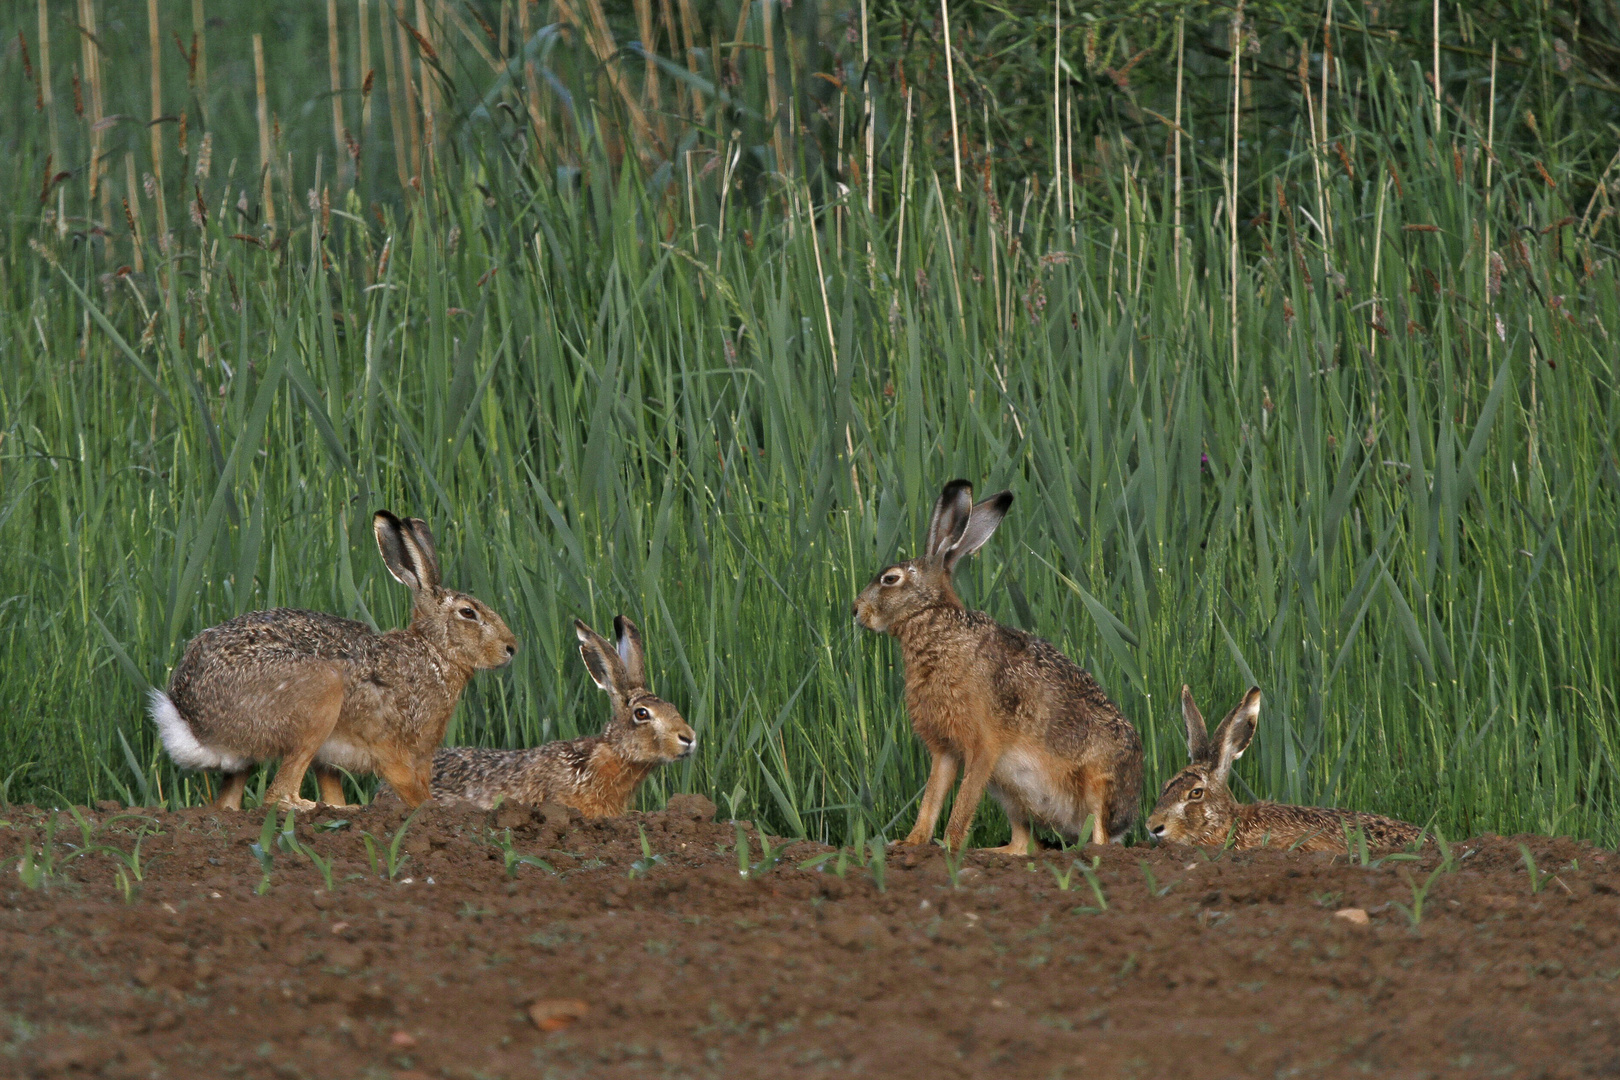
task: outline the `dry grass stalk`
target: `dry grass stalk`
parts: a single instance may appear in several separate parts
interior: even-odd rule
[[[783,123],[782,110],[778,92],[773,14],[774,6],[772,0],[760,0],[763,22],[768,100],[776,160],[776,170],[785,177],[790,171],[783,136]]]
[[[1436,152],[1438,153],[1438,138],[1441,124],[1442,94],[1440,75],[1440,49],[1439,34],[1440,0],[1433,0],[1432,31],[1433,35],[1432,74],[1434,98],[1434,137],[1436,141]]]
[[[144,236],[139,199],[140,190],[137,178],[137,170],[133,151],[125,151],[125,205],[128,210],[129,219],[128,223],[131,231],[132,265],[137,273],[144,272]]]
[[[431,74],[430,51],[436,54],[437,48],[432,37],[432,30],[427,17],[426,0],[416,0],[419,40],[418,49],[419,99],[422,116],[422,137],[427,153],[429,172],[436,171],[436,155],[438,140],[438,130],[436,120],[436,108],[437,86]]]
[[[633,90],[624,77],[616,58],[618,50],[604,13],[600,0],[584,0],[590,16],[589,24],[584,23],[564,0],[558,0],[559,11],[569,18],[585,36],[589,47],[598,59],[608,83],[623,101],[630,118],[632,127],[644,147],[653,144],[654,137],[644,110],[636,99]]]
[[[398,179],[402,190],[408,190],[409,170],[408,157],[408,139],[405,126],[399,77],[396,67],[395,55],[387,25],[387,8],[379,6],[382,51],[390,129],[389,141],[393,148]]]
[[[913,87],[908,86],[906,92],[906,115],[901,174],[901,198],[896,237],[896,261],[895,278],[897,283],[900,279],[904,239],[905,235],[904,229],[910,184],[910,154],[911,150],[913,103],[912,95]]]
[[[684,37],[686,62],[689,70],[694,76],[699,74],[696,43],[699,38],[700,24],[692,9],[691,0],[679,0],[681,19],[681,25]],[[703,117],[705,107],[701,92],[692,86],[690,93],[693,119],[697,121]]]
[[[1061,0],[1054,0],[1054,48],[1052,113],[1054,138],[1053,147],[1053,186],[1059,197],[1057,208],[1060,214],[1063,208],[1061,197],[1063,140],[1062,135],[1062,99],[1060,79],[1062,46]]]
[[[157,186],[156,209],[160,242],[168,231],[164,182],[162,133],[163,129],[161,64],[162,48],[158,7],[158,0],[148,0],[149,41],[151,61],[151,122],[149,129],[153,175]]]
[[[1174,149],[1173,232],[1173,252],[1176,281],[1179,293],[1182,279],[1182,248],[1184,237],[1182,221],[1183,201],[1182,148],[1182,123],[1184,55],[1184,20],[1178,16],[1177,29],[1177,58],[1175,102],[1173,132]]]
[[[950,27],[948,7],[948,0],[940,0],[946,64],[948,93],[950,106],[955,187],[959,194],[962,189],[961,166],[961,148],[959,135],[954,82],[954,70],[950,37]]]
[[[1230,324],[1234,381],[1238,374],[1239,357],[1238,342],[1238,212],[1237,208],[1240,128],[1241,72],[1244,2],[1239,0],[1232,26],[1232,115],[1228,191]]]
[[[657,114],[661,109],[661,98],[658,84],[656,63],[654,59],[656,47],[651,5],[650,0],[634,0],[634,7],[644,64],[643,102],[650,113]]]
[[[867,0],[861,0],[861,31],[863,90],[863,121],[862,126],[865,138],[865,169],[862,175],[868,213],[873,212],[875,192],[871,179],[875,166],[875,147],[874,114],[870,77],[870,56]],[[867,247],[870,254],[870,239]]]
[[[343,115],[342,88],[337,0],[327,0],[328,53],[334,140],[340,185],[346,172],[352,177],[352,172],[344,164],[348,159]]]
[[[361,140],[363,145],[370,139],[372,109],[371,96],[372,66],[371,68],[369,7],[368,0],[358,0],[357,6],[358,26],[358,77],[362,92]]]
[[[53,160],[62,161],[57,118],[54,107],[51,70],[49,24],[46,0],[38,0],[38,23],[42,104],[48,120],[51,155]]]
[[[274,164],[274,151],[271,135],[269,110],[266,89],[262,35],[254,33],[252,41],[254,57],[261,172],[262,178],[261,197],[265,224],[273,234],[276,227],[276,217],[272,194],[272,180],[271,175]]]
[[[417,121],[417,109],[418,99],[415,81],[412,75],[409,43],[404,21],[396,13],[395,24],[398,53],[398,69],[401,92],[402,111],[405,117],[410,153],[407,174],[409,178],[420,177],[422,160],[421,139]],[[407,178],[403,186],[409,189],[410,185]]]
[[[102,118],[99,67],[99,50],[93,0],[79,0],[79,15],[81,54],[81,67],[90,89],[88,107],[91,141],[90,161],[87,176],[89,202],[95,203],[100,188],[99,181],[102,170]]]
[[[204,5],[204,0],[192,0],[191,7],[193,34],[196,40],[197,55],[194,76],[196,97],[202,112],[202,119],[205,126],[207,122],[208,71],[206,49],[206,19]]]

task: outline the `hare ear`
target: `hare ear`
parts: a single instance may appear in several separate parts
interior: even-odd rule
[[[1224,783],[1234,763],[1244,753],[1254,736],[1261,699],[1261,691],[1256,687],[1250,689],[1239,704],[1220,724],[1213,737],[1216,757],[1215,774],[1217,779]]]
[[[417,561],[420,556],[420,549],[409,534],[408,527],[388,510],[377,510],[373,520],[374,530],[380,553],[391,575],[414,592],[422,590],[426,583],[426,569]]]
[[[646,688],[646,681],[643,646],[639,630],[633,621],[624,615],[615,616],[614,624],[616,639],[617,654],[625,669],[628,681],[626,689]]]
[[[956,479],[946,484],[936,504],[929,528],[924,553],[925,557],[940,556],[956,541],[969,522],[972,511],[972,484],[966,480]]]
[[[1205,760],[1209,753],[1210,741],[1204,719],[1197,707],[1189,687],[1184,685],[1182,689],[1182,710],[1187,730],[1189,761],[1195,763]]]
[[[440,570],[434,537],[425,520],[412,517],[404,522],[410,540],[414,542],[416,549],[412,554],[421,556],[418,560],[426,586],[430,588],[439,587],[441,579]]]
[[[586,668],[595,683],[617,701],[623,697],[629,687],[624,665],[610,644],[582,621],[576,619],[574,624],[579,643],[579,649]]]
[[[987,542],[1004,518],[1013,500],[1011,491],[1003,491],[985,500],[972,508],[965,527],[958,538],[942,554],[946,570],[951,571],[960,559],[975,552]]]

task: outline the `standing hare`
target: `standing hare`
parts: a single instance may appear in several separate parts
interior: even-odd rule
[[[1229,842],[1238,849],[1272,846],[1308,852],[1347,850],[1349,829],[1359,829],[1369,847],[1386,848],[1409,845],[1422,834],[1416,826],[1384,816],[1345,810],[1261,802],[1241,805],[1232,795],[1226,783],[1234,762],[1243,754],[1255,733],[1262,691],[1252,687],[1211,736],[1187,686],[1182,687],[1182,704],[1191,763],[1167,782],[1146,825],[1154,838],[1183,844],[1214,846]]]
[[[1119,841],[1138,813],[1143,751],[1139,735],[1091,677],[1047,641],[997,623],[985,613],[967,610],[954,591],[950,577],[959,560],[979,549],[993,535],[1013,500],[1005,491],[973,506],[971,484],[957,479],[945,485],[934,511],[923,556],[885,568],[853,603],[858,624],[899,639],[905,670],[906,703],[913,728],[929,750],[933,763],[915,825],[903,843],[928,844],[959,765],[965,770],[945,835],[947,846],[958,850],[965,841],[986,785],[1003,807],[1012,826],[1012,841],[998,852],[1025,855],[1034,845],[1033,826],[1041,823],[1072,839],[1091,817],[1091,842]]]
[[[642,640],[633,621],[621,615],[614,619],[617,650],[580,620],[574,623],[581,655],[594,682],[609,695],[613,714],[601,735],[553,742],[527,750],[452,747],[440,748],[433,756],[432,795],[437,799],[461,799],[488,810],[498,798],[528,804],[555,802],[574,808],[590,819],[624,815],[639,784],[658,765],[687,757],[695,747],[695,734],[674,706],[647,690]]]
[[[516,652],[516,639],[501,618],[478,599],[442,588],[435,544],[426,522],[377,511],[373,521],[378,547],[391,575],[414,593],[411,625],[381,634],[362,623],[312,611],[284,609],[248,613],[204,631],[190,642],[166,693],[152,689],[149,708],[169,755],[182,768],[224,770],[216,807],[239,809],[250,765],[278,757],[281,765],[265,796],[267,803],[309,808],[298,795],[306,769],[314,762],[322,802],[343,805],[341,778],[332,765],[355,772],[378,772],[412,808],[429,797],[430,763],[461,693],[476,670],[505,666]]]

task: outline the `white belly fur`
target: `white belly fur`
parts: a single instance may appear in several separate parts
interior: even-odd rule
[[[1037,821],[1070,835],[1077,834],[1083,824],[1084,815],[1078,797],[1044,768],[1040,759],[1024,750],[1015,748],[1003,754],[992,773],[992,781],[1024,806]]]
[[[370,752],[343,739],[334,737],[327,740],[317,751],[316,758],[320,762],[338,767],[352,773],[366,773],[375,771],[375,761]]]

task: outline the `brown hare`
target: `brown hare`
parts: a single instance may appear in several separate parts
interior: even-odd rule
[[[974,506],[969,482],[955,479],[945,486],[934,510],[922,556],[884,568],[854,601],[855,620],[867,629],[898,638],[904,663],[906,703],[912,726],[931,754],[932,765],[915,826],[902,843],[917,845],[930,843],[947,793],[960,765],[964,774],[944,837],[953,851],[963,846],[986,786],[1003,807],[1012,826],[1011,843],[997,851],[1022,855],[1034,848],[1033,826],[1043,824],[1072,839],[1078,836],[1089,814],[1092,820],[1091,842],[1119,841],[1137,815],[1144,753],[1139,735],[1091,677],[1047,641],[997,623],[985,613],[967,610],[952,588],[952,572],[961,559],[979,549],[993,535],[1013,500],[1006,490]]]
[[[637,786],[658,765],[687,757],[694,750],[696,735],[674,706],[652,694],[647,688],[643,648],[639,631],[631,620],[620,615],[614,619],[617,650],[580,620],[575,622],[581,656],[594,682],[608,694],[614,713],[600,735],[553,742],[527,750],[454,747],[439,748],[433,758],[432,795],[439,800],[466,800],[488,810],[497,799],[528,804],[555,802],[574,808],[589,819],[626,814]]]
[[[501,618],[475,597],[443,588],[433,537],[422,519],[401,520],[386,510],[375,513],[373,521],[378,547],[392,576],[413,591],[411,625],[379,634],[363,623],[313,611],[282,609],[248,613],[204,631],[191,640],[165,692],[153,688],[149,709],[170,757],[184,769],[221,769],[225,774],[215,806],[239,810],[250,765],[280,757],[280,767],[265,796],[267,803],[311,807],[298,795],[306,769],[315,762],[321,801],[342,806],[341,777],[333,767],[380,774],[411,807],[429,798],[430,763],[461,693],[475,671],[506,666],[516,652],[516,639]]]
[[[1387,817],[1345,810],[1261,802],[1241,805],[1231,794],[1226,783],[1234,762],[1243,754],[1255,733],[1262,691],[1252,687],[1210,736],[1189,689],[1183,686],[1182,701],[1191,763],[1167,782],[1147,823],[1147,831],[1156,839],[1191,845],[1219,846],[1229,842],[1238,850],[1266,846],[1310,852],[1325,851],[1346,852],[1348,831],[1359,828],[1369,847],[1386,848],[1408,845],[1420,837],[1419,827]]]

